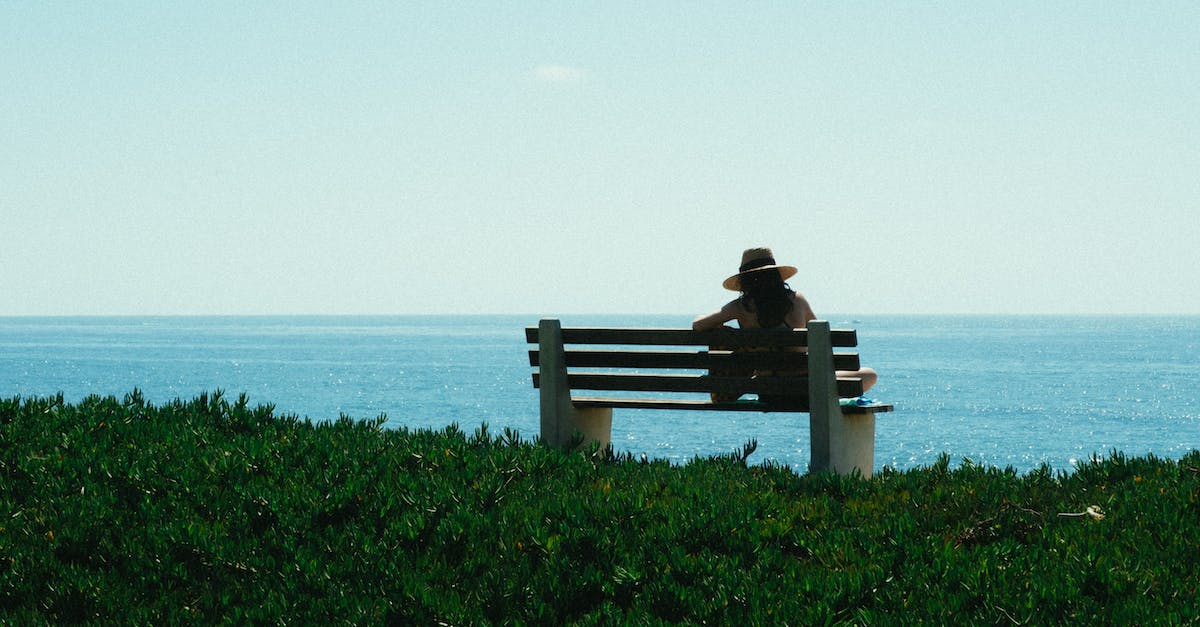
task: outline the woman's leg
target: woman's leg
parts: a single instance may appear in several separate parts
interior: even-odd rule
[[[878,373],[873,368],[862,368],[856,371],[837,371],[837,377],[842,378],[860,378],[862,381],[864,394],[868,390],[878,381]]]

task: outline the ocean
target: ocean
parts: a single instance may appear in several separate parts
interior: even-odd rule
[[[137,387],[154,404],[222,389],[229,399],[245,393],[252,405],[272,403],[278,412],[317,420],[385,417],[388,428],[442,429],[453,423],[469,433],[486,423],[493,434],[510,427],[529,440],[538,434],[538,395],[532,386],[523,327],[537,325],[537,316],[479,316],[157,317],[0,317],[0,397],[63,395],[69,403],[94,395],[122,397]],[[1109,452],[1177,458],[1200,445],[1200,317],[1130,316],[862,316],[829,316],[834,328],[857,328],[863,363],[879,370],[881,379],[868,396],[897,406],[894,412],[877,416],[876,471],[885,466],[902,470],[933,463],[945,453],[955,465],[964,461],[1028,471],[1048,463],[1056,472]],[[809,452],[807,415],[626,410],[614,410],[613,447],[619,452],[676,462],[734,451],[753,438],[759,444],[749,463],[772,462],[805,471]],[[688,326],[692,316],[562,315],[563,326]]]

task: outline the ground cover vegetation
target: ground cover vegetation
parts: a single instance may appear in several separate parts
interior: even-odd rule
[[[524,442],[513,432],[383,430],[382,420],[311,422],[215,394],[153,407],[136,391],[122,399],[94,397],[69,405],[60,397],[0,399],[0,623],[161,623],[544,624],[656,624],[666,622],[737,624],[895,624],[1196,623],[1200,605],[1200,451],[1176,460],[1110,455],[1067,473],[1044,468],[1026,473],[941,460],[929,467],[900,472],[885,469],[872,479],[798,474],[785,468],[745,463],[753,444],[740,453],[677,465],[604,453],[567,453]]]

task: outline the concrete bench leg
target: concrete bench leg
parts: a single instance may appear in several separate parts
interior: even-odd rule
[[[813,320],[807,324],[810,374],[810,423],[811,453],[810,472],[832,471],[841,474],[852,474],[856,468],[865,479],[872,476],[874,464],[874,447],[875,419],[873,413],[845,415],[841,410],[834,367],[829,322]]]
[[[839,474],[852,474],[856,468],[864,478],[871,478],[873,470],[874,458],[875,415],[871,413],[859,414],[844,414],[839,411],[830,418],[829,461],[830,469]]]
[[[602,448],[609,447],[611,440],[612,408],[594,408],[576,409],[572,408],[568,411],[558,413],[549,420],[543,413],[541,424],[541,438],[547,445],[559,448],[568,448],[577,435],[582,437],[581,448],[585,448],[596,442]]]
[[[552,447],[564,448],[569,446],[577,434],[583,437],[583,448],[597,442],[601,448],[609,447],[611,440],[612,408],[592,408],[576,409],[571,401],[562,338],[561,323],[556,319],[544,319],[539,322],[540,388],[540,428],[542,441]]]

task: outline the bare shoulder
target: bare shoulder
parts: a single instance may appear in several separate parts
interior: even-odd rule
[[[796,292],[792,296],[794,305],[793,312],[788,317],[796,316],[798,319],[791,320],[792,326],[797,327],[807,326],[806,323],[817,318],[809,303],[802,293]]]
[[[795,292],[792,297],[794,305],[799,309],[805,312],[811,312],[812,310],[808,301],[804,295],[799,292]]]

